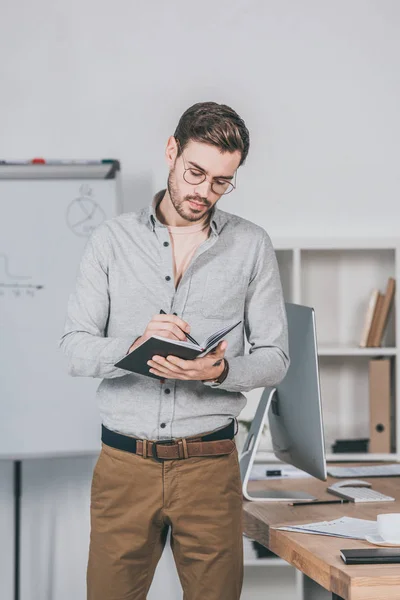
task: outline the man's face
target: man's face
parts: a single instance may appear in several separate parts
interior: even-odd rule
[[[239,151],[222,153],[217,147],[196,141],[190,140],[179,157],[172,159],[168,180],[168,191],[174,208],[181,217],[189,222],[195,222],[203,218],[212,208],[221,197],[222,193],[215,193],[211,187],[211,182],[216,186],[220,186],[229,181],[233,182],[235,173],[241,160],[241,155]],[[191,184],[186,181],[183,176],[185,168],[191,170],[186,172],[185,177],[192,180],[201,179],[201,173],[206,174],[206,180],[201,183]],[[174,145],[174,138],[168,143]]]

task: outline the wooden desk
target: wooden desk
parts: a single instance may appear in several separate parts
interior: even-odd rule
[[[331,505],[291,506],[286,503],[278,503],[244,502],[244,531],[246,535],[260,543],[298,569],[332,593],[332,600],[400,600],[400,564],[347,566],[339,556],[340,549],[349,548],[378,548],[364,541],[300,533],[291,533],[274,529],[272,527],[336,519],[345,516],[375,520],[379,513],[400,512],[400,479],[395,477],[391,478],[371,478],[359,478],[371,482],[373,489],[396,498],[395,502]],[[277,488],[303,490],[312,494],[319,499],[336,499],[333,495],[326,493],[326,487],[339,480],[329,477],[326,483],[313,478],[280,481],[276,480],[268,482],[250,482],[249,489]]]

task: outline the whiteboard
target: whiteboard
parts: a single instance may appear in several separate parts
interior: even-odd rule
[[[0,167],[0,459],[17,459],[74,454],[97,453],[101,446],[101,424],[96,401],[96,391],[101,379],[71,377],[67,372],[66,358],[57,346],[64,329],[69,294],[73,291],[81,257],[90,233],[105,220],[114,216],[120,211],[119,183],[118,172],[110,173],[109,167],[96,173],[89,167],[58,169],[58,176],[51,167],[39,169],[38,179],[29,167],[19,169],[18,178]]]

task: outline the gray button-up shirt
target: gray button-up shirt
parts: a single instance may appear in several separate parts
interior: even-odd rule
[[[87,242],[81,261],[75,288],[69,299],[65,329],[59,344],[69,360],[69,373],[73,376],[102,378],[97,393],[102,423],[112,430],[146,439],[167,439],[199,434],[226,425],[241,412],[246,402],[243,392],[277,384],[283,379],[289,365],[286,315],[276,257],[269,237],[263,228],[238,216],[213,208],[210,223],[210,236],[198,247],[176,290],[173,275],[173,257],[168,230],[157,218],[154,203],[138,213],[125,213],[104,222],[94,230]],[[113,365],[125,355],[133,341],[143,333],[152,317],[162,309],[169,314],[175,313],[190,324],[193,337],[200,342],[218,329],[242,319],[242,323],[226,336],[228,346],[225,354],[230,366],[228,376],[222,384],[166,379],[163,384],[158,380],[117,368]],[[244,333],[250,345],[249,354],[245,355]]]

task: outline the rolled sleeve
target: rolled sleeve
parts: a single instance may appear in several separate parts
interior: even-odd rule
[[[80,262],[75,288],[69,298],[64,332],[59,342],[59,346],[68,359],[68,373],[73,376],[83,376],[99,378],[113,378],[125,376],[132,373],[113,365],[126,354],[137,335],[124,337],[106,337],[106,331],[110,307],[108,285],[109,244],[106,231],[100,226],[93,232],[88,240]]]
[[[244,356],[227,357],[229,364],[229,371],[225,380],[220,384],[205,381],[205,385],[233,392],[245,392],[256,388],[269,387],[279,384],[286,374],[289,364],[287,320],[278,266],[275,253],[270,238],[264,230],[255,265],[248,287],[244,313],[244,321],[246,337],[250,345],[249,354]]]

